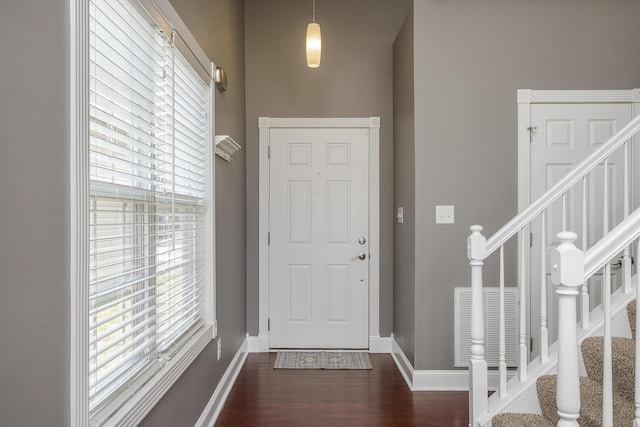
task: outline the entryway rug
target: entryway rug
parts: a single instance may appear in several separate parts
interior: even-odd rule
[[[349,369],[373,369],[367,352],[327,352],[323,351],[317,352],[308,352],[288,351],[286,352],[278,352],[274,366],[274,369],[328,369],[332,370]]]

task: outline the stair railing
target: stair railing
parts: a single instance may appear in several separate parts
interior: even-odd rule
[[[580,387],[578,373],[578,342],[576,332],[575,298],[578,293],[575,288],[601,270],[604,272],[602,309],[604,313],[603,362],[603,380],[602,425],[606,427],[613,426],[613,388],[611,292],[611,263],[621,251],[631,246],[635,240],[636,249],[640,251],[640,208],[630,215],[584,254],[573,245],[578,235],[571,232],[560,232],[557,237],[563,242],[551,252],[552,282],[558,286],[557,293],[560,300],[558,330],[558,382],[556,399],[558,406],[558,412],[563,426],[576,426],[580,407]],[[635,414],[634,427],[640,426],[640,382],[638,377],[640,370],[640,340],[636,339],[635,370],[636,374],[635,393]],[[636,295],[638,295],[638,277],[636,273]],[[638,315],[635,323],[638,325]]]
[[[603,426],[613,426],[613,386],[612,341],[611,326],[612,322],[611,311],[611,263],[622,250],[630,247],[635,240],[637,249],[640,249],[640,209],[638,209],[621,223],[585,253],[584,272],[585,282],[599,270],[603,270],[604,281],[603,300],[602,305],[604,313],[604,342],[603,375]],[[635,396],[636,404],[636,419],[633,425],[638,425],[640,421],[639,403],[640,395],[636,390]],[[636,371],[640,368],[637,351],[635,365]],[[638,274],[636,274],[636,293],[637,289]]]
[[[554,220],[563,224],[559,231],[568,229],[568,203],[570,194],[582,194],[582,216],[581,248],[585,253],[589,248],[589,240],[596,240],[596,236],[589,235],[589,208],[595,204],[595,200],[589,201],[589,178],[594,179],[596,168],[601,164],[604,171],[609,171],[609,159],[618,150],[623,149],[623,214],[626,219],[629,215],[630,203],[629,168],[630,146],[638,139],[637,135],[640,130],[640,115],[631,121],[585,160],[571,170],[556,184],[527,208],[507,223],[488,239],[481,234],[482,226],[473,225],[467,241],[468,254],[471,270],[472,305],[471,314],[471,356],[469,364],[469,413],[470,427],[480,426],[480,420],[486,418],[488,413],[488,376],[485,352],[484,311],[482,298],[483,270],[486,259],[499,250],[499,283],[500,289],[498,391],[495,398],[504,398],[508,395],[504,316],[505,258],[505,245],[516,236],[518,241],[518,259],[517,263],[519,292],[518,377],[520,382],[527,380],[529,359],[528,326],[529,305],[527,296],[530,283],[528,279],[529,268],[539,268],[540,313],[539,324],[540,337],[538,349],[540,362],[544,364],[548,360],[549,338],[547,296],[546,292],[548,268],[545,262],[547,245],[545,232],[541,232],[540,253],[541,265],[529,266],[525,256],[530,239],[530,230],[537,224],[542,231]],[[606,235],[610,227],[609,173],[603,173],[602,181],[602,236]],[[589,325],[590,301],[586,280],[580,290],[581,303],[580,316],[583,329]],[[629,248],[624,248],[621,260],[625,293],[630,291],[631,259]],[[550,208],[555,203],[561,203],[560,218],[549,217]]]

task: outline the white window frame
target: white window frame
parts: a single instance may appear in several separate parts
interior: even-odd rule
[[[215,251],[215,188],[214,184],[215,168],[214,154],[215,114],[215,85],[212,81],[216,66],[208,57],[167,0],[137,0],[166,35],[173,34],[176,47],[209,87],[209,126],[207,146],[209,165],[207,177],[207,195],[209,210],[207,215],[208,261],[207,281],[205,287],[205,327],[200,329],[170,358],[160,363],[162,369],[150,370],[149,378],[138,377],[135,392],[118,392],[109,408],[118,407],[117,411],[89,414],[89,285],[89,76],[88,72],[89,56],[89,0],[70,0],[70,223],[70,326],[71,332],[70,347],[70,427],[87,427],[93,425],[135,426],[142,420],[202,351],[217,334],[216,316]]]

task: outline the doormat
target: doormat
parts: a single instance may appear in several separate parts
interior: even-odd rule
[[[274,366],[274,369],[316,369],[339,370],[344,369],[367,370],[372,368],[368,353],[362,352],[296,352],[278,352]]]

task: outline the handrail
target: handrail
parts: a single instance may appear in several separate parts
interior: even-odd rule
[[[635,212],[628,217],[588,250],[585,254],[584,265],[584,275],[586,281],[594,274],[606,263],[610,261],[614,256],[628,246],[635,240],[640,238],[640,207]]]
[[[497,249],[503,245],[515,234],[579,181],[636,133],[640,130],[640,115],[632,120],[617,133],[576,167],[570,171],[555,185],[533,203],[529,207],[513,218],[490,237],[487,241],[486,252],[487,257]]]

